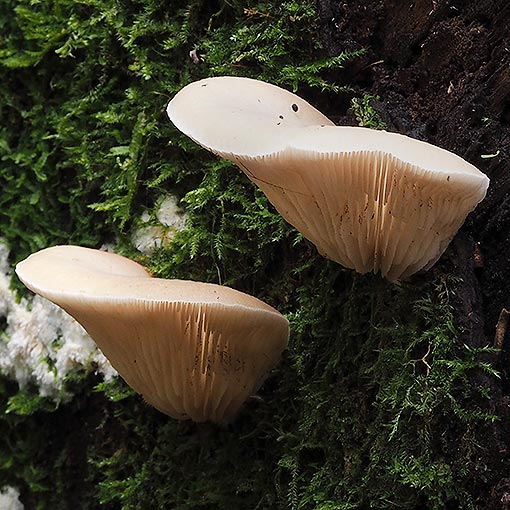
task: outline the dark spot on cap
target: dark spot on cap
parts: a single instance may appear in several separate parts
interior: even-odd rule
[[[281,122],[278,122],[277,124],[278,126],[281,125]]]
[[[202,84],[201,87],[205,87],[209,84]]]
[[[297,112],[299,108],[297,104],[293,103],[295,104],[292,104],[292,110],[295,112]]]
[[[279,115],[279,118],[282,119],[284,118],[283,115]]]

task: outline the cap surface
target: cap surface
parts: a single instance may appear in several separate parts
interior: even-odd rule
[[[235,134],[218,126],[213,139],[208,133],[221,113],[213,108],[217,90],[223,87],[227,98],[231,79],[213,77],[204,88],[198,82],[185,87],[170,103],[168,109],[170,119],[182,130],[201,145],[234,162],[259,186],[284,218],[315,244],[321,254],[361,273],[378,272],[390,280],[406,279],[419,270],[429,268],[439,258],[467,216],[485,196],[490,180],[475,167],[458,156],[439,147],[398,134],[364,128],[335,126],[326,118],[306,113],[298,121],[279,125],[277,130],[270,112],[284,111],[293,95],[284,90],[279,97],[275,92],[270,107],[257,110],[259,101],[253,101],[253,83],[244,93],[238,89],[221,108],[222,124],[229,125],[231,117],[235,117]],[[172,103],[182,105],[180,94],[186,96],[186,103],[196,102],[194,113],[187,118],[183,108],[177,116]],[[209,107],[202,109],[196,106],[205,103],[206,90],[215,83],[215,94],[208,99]],[[300,103],[298,111],[317,112],[309,105],[310,111]],[[225,136],[226,141],[220,142],[220,136]],[[242,80],[237,86],[245,87]]]
[[[334,125],[329,119],[305,101],[293,93],[271,84],[253,79],[237,77],[216,77],[193,82],[182,89],[168,104],[167,113],[171,121],[184,133],[201,145],[222,156],[235,155],[258,156],[280,150],[287,145],[290,132],[297,128],[315,125]]]
[[[287,343],[289,332],[288,321],[274,309],[256,298],[227,287],[197,282],[152,278],[141,265],[115,254],[73,246],[57,246],[35,253],[17,265],[16,272],[27,287],[59,305],[83,325],[122,377],[153,406],[175,418],[205,421],[227,422],[233,418],[247,397],[258,389],[268,371],[276,365]]]

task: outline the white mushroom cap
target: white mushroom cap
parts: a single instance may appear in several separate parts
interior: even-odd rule
[[[227,158],[238,155],[259,156],[280,150],[287,145],[290,132],[297,127],[316,125],[334,125],[330,120],[304,100],[282,88],[261,81],[238,77],[219,77],[200,80],[183,88],[168,104],[167,113],[172,122],[183,132],[199,144],[215,153]]]
[[[288,321],[274,309],[256,298],[224,286],[187,281],[152,278],[141,265],[115,254],[76,246],[58,246],[39,251],[17,265],[16,272],[27,287],[63,308],[82,324],[126,382],[156,408],[174,418],[201,421],[227,422],[233,419],[247,397],[257,391],[268,371],[276,365],[288,340],[289,330]]]
[[[213,78],[190,84],[177,94],[168,105],[168,115],[177,127],[204,147],[236,163],[264,192],[283,217],[315,244],[321,254],[361,273],[378,272],[390,280],[405,279],[421,269],[428,269],[437,261],[467,216],[485,196],[490,180],[475,167],[453,153],[407,136],[364,128],[336,126],[297,96],[271,85],[253,80],[236,78]],[[290,116],[289,123],[276,125],[275,121],[281,111],[296,104],[300,119]],[[272,92],[266,100],[266,91]]]

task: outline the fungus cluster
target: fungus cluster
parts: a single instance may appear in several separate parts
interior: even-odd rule
[[[258,389],[268,371],[275,366],[288,340],[289,330],[288,321],[274,309],[256,298],[224,286],[196,282],[153,278],[140,264],[115,254],[76,246],[57,246],[39,251],[18,264],[15,272],[28,288],[62,307],[85,328],[118,372],[134,390],[143,395],[146,401],[161,411],[177,419],[208,420],[222,423],[231,421],[247,397]]]
[[[237,164],[264,192],[283,217],[313,242],[324,256],[361,273],[376,272],[393,281],[404,279],[436,262],[471,210],[484,198],[489,181],[484,174],[463,159],[443,149],[398,134],[353,127],[339,127],[301,98],[276,86],[245,78],[220,77],[199,81],[186,86],[170,102],[166,111],[175,125],[197,143]],[[288,343],[289,322],[276,310],[256,298],[223,286],[187,281],[153,278],[142,266],[119,255],[75,246],[58,246],[39,251],[17,265],[16,273],[28,288],[60,306],[81,323],[126,382],[156,408],[174,418],[200,421],[230,422],[249,395],[256,391]]]
[[[358,272],[378,272],[391,281],[406,279],[417,271],[430,268],[441,255],[468,215],[485,196],[490,180],[475,167],[453,153],[403,135],[364,128],[335,126],[329,119],[296,95],[270,84],[246,78],[221,77],[202,80],[184,87],[168,104],[167,114],[175,126],[199,144],[218,155],[236,163],[250,179],[258,185],[283,217],[315,245],[322,255]]]

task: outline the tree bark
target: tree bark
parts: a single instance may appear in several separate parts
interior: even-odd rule
[[[508,280],[510,273],[510,174],[509,169],[510,139],[510,4],[504,0],[389,0],[384,2],[353,0],[318,0],[318,6],[323,30],[322,41],[330,55],[348,49],[367,48],[366,56],[347,70],[347,76],[379,98],[373,104],[389,129],[428,141],[458,154],[471,162],[490,177],[491,183],[487,197],[471,215],[447,253],[452,274],[459,278],[454,301],[457,324],[461,332],[460,341],[472,348],[494,346],[500,350],[486,356],[485,360],[501,372],[499,380],[479,370],[473,382],[489,389],[491,397],[487,410],[500,418],[478,434],[480,463],[490,466],[483,483],[473,476],[473,484],[478,485],[481,492],[487,491],[487,508],[510,508],[509,448],[510,416],[510,398],[508,394],[509,341],[504,322],[498,322],[502,310],[510,307]],[[349,111],[329,113],[341,123],[353,123]]]

